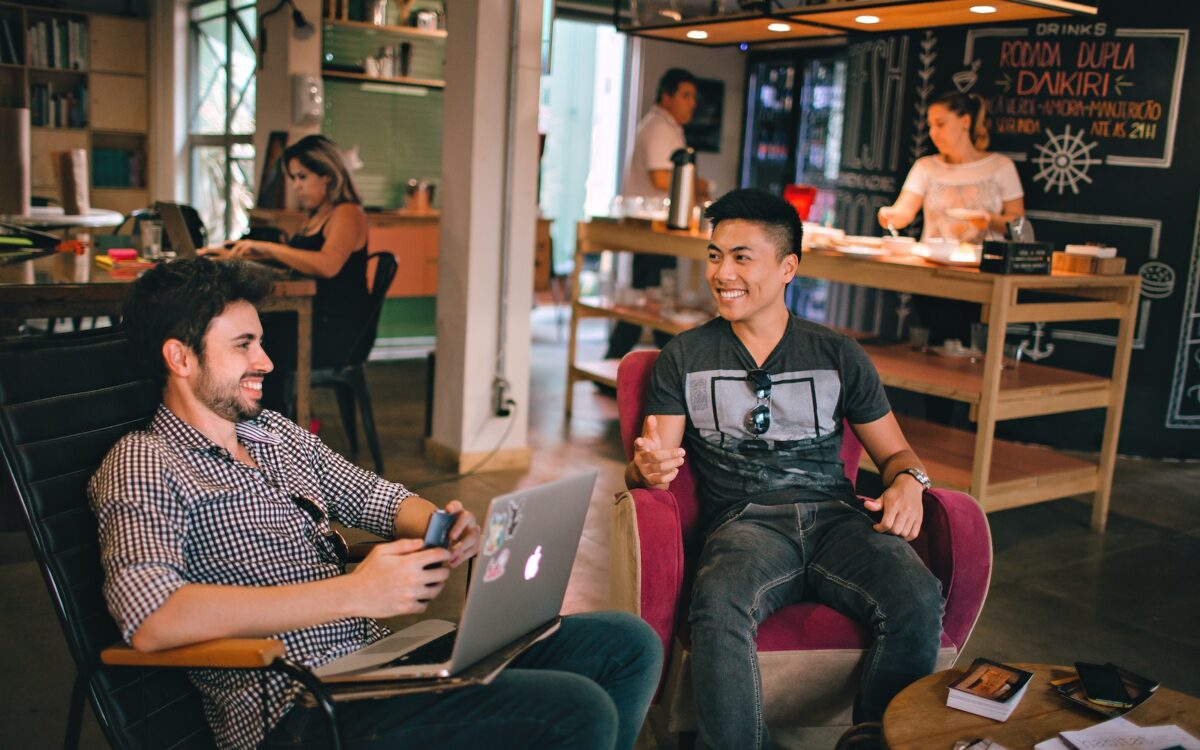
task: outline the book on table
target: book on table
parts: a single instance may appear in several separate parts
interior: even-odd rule
[[[961,677],[949,686],[946,706],[958,709],[1003,722],[1010,716],[1022,699],[1033,675],[1029,672],[996,661],[980,658],[974,661]]]

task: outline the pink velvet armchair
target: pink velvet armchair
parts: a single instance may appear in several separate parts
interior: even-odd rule
[[[687,618],[695,560],[701,544],[693,476],[686,463],[668,490],[637,490],[618,494],[614,517],[612,594],[615,606],[637,613],[657,631],[669,656],[656,702],[666,709],[670,731],[690,731],[696,728],[690,681],[690,641]],[[756,637],[762,681],[766,722],[777,727],[849,725],[862,659],[871,641],[868,630],[830,607],[805,601],[779,610],[761,624]],[[970,495],[938,488],[924,494],[924,524],[912,545],[941,582],[946,600],[938,670],[950,667],[964,647],[984,603],[991,572],[991,539],[985,515]],[[624,357],[618,370],[617,393],[621,434],[627,459],[632,457],[634,439],[640,434],[643,417],[643,397],[658,351],[637,351]],[[852,431],[846,428],[841,453],[848,478],[854,483],[862,448]]]

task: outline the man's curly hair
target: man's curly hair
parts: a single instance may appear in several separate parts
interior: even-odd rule
[[[167,371],[161,353],[163,343],[170,338],[178,339],[202,357],[204,353],[204,337],[213,319],[221,314],[232,302],[245,301],[255,306],[271,292],[273,282],[267,272],[240,261],[215,261],[204,258],[191,258],[160,264],[142,275],[135,283],[124,308],[124,327],[143,368],[162,385],[166,382]]]

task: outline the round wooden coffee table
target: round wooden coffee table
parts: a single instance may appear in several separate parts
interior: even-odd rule
[[[1082,729],[1105,720],[1100,714],[1093,713],[1060,697],[1047,682],[1052,679],[1074,673],[1072,668],[1040,664],[1017,663],[1013,665],[1034,673],[1023,700],[1006,722],[1000,722],[945,706],[948,685],[963,674],[964,669],[950,669],[925,677],[901,691],[888,705],[883,720],[883,735],[889,750],[948,750],[960,739],[989,738],[1011,750],[1030,748],[1063,730]],[[1150,698],[1123,716],[1141,727],[1175,723],[1196,737],[1200,737],[1200,699],[1161,686]]]

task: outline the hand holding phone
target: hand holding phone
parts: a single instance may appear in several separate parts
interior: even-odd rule
[[[1122,708],[1127,708],[1133,705],[1125,686],[1117,670],[1113,666],[1079,662],[1074,664],[1086,698],[1097,704]]]

